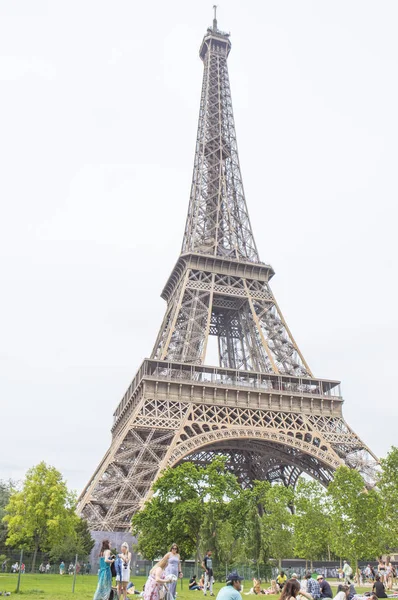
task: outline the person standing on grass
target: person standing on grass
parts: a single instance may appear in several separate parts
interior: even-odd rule
[[[111,555],[110,544],[109,540],[103,540],[100,555],[100,562],[98,576],[98,584],[93,600],[108,600],[112,589],[112,576],[110,566],[114,561],[114,557]]]
[[[346,560],[344,560],[343,565],[343,574],[345,579],[345,583],[350,585],[353,572],[352,568]]]
[[[207,588],[209,584],[210,595],[214,597],[213,588],[213,580],[214,582],[213,574],[212,555],[212,551],[208,550],[204,558],[202,563],[202,567],[205,571],[204,578],[204,586],[203,588],[204,594],[205,597],[207,593]]]
[[[377,568],[381,583],[385,584],[385,576],[386,566],[382,559],[382,557],[380,557],[378,562],[378,566]]]
[[[216,600],[242,600],[241,592],[242,588],[241,582],[244,577],[240,577],[237,571],[233,571],[228,575],[225,586],[221,588],[217,595]]]
[[[120,563],[120,571],[116,577],[118,594],[119,598],[123,595],[124,600],[128,599],[127,598],[127,585],[130,580],[130,572],[131,554],[127,542],[124,542],[121,547],[121,552],[118,556]]]
[[[164,584],[171,582],[175,579],[175,575],[165,575],[165,569],[168,563],[168,555],[166,555],[150,570],[148,578],[144,588],[144,595],[143,593],[144,600],[159,600],[160,592],[161,588],[165,589],[164,588]]]
[[[171,595],[175,598],[176,594],[177,579],[182,578],[183,574],[181,570],[181,562],[178,545],[174,543],[170,546],[170,550],[165,556],[168,560],[167,566],[165,570],[166,575],[174,575],[176,579],[169,584],[168,588]]]
[[[385,580],[386,588],[390,590],[392,589],[392,566],[391,562],[386,562],[385,565]]]

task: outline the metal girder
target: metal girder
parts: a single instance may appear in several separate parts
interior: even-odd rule
[[[239,162],[227,63],[230,44],[228,36],[217,32],[206,35],[202,48],[201,57],[204,64],[204,69],[194,167],[188,213],[182,248],[182,252],[196,252],[226,256],[233,258],[259,262],[259,258],[250,223],[244,192]]]
[[[281,315],[267,281],[260,281],[247,278],[187,268],[180,276],[180,284],[171,298],[152,354],[153,358],[203,364],[209,335],[217,336],[219,341],[219,364],[229,368],[299,375],[310,375],[312,374]]]

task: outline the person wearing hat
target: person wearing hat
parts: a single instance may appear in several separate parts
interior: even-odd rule
[[[320,597],[323,598],[333,598],[333,594],[329,583],[324,579],[323,575],[318,575],[317,577],[317,581],[318,581],[321,593]]]
[[[240,577],[237,571],[233,571],[228,575],[225,586],[221,588],[217,595],[216,600],[243,600],[240,592],[242,588],[241,583],[244,577]]]
[[[352,568],[346,560],[344,560],[343,563],[343,572],[346,584],[351,584],[351,578],[353,574],[353,572]]]

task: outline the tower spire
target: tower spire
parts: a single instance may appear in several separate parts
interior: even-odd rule
[[[202,42],[199,53],[204,65],[201,100],[193,174],[188,213],[182,248],[183,252],[191,251],[209,255],[229,257],[241,261],[260,262],[250,223],[245,197],[239,161],[227,61],[231,46],[229,35],[217,29],[216,8],[214,4],[214,13],[213,28],[208,30]]]
[[[216,32],[218,28],[217,27],[217,5],[213,5],[214,12],[213,25],[213,31]]]

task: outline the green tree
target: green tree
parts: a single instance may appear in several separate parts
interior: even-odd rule
[[[246,521],[244,529],[244,541],[246,558],[256,564],[268,564],[270,558],[276,559],[280,565],[282,559],[292,555],[293,523],[291,509],[293,498],[293,490],[282,485],[272,485],[267,481],[255,481],[253,487],[244,491],[244,501],[248,507],[245,514]]]
[[[220,525],[230,518],[235,505],[233,501],[239,494],[241,489],[235,476],[228,472],[223,458],[217,458],[209,466],[201,467],[187,462],[175,468],[166,469],[163,474],[155,483],[153,487],[154,496],[145,504],[143,509],[133,517],[132,524],[133,533],[138,536],[138,551],[150,560],[165,552],[174,541],[178,541],[182,559],[195,555],[198,561],[200,553],[209,548],[214,550],[217,543],[218,535],[225,536],[225,531],[220,531]]]
[[[3,520],[5,515],[5,509],[9,502],[10,498],[12,492],[15,487],[15,483],[10,480],[6,481],[0,480],[0,547],[2,547],[6,540],[7,536],[7,523]]]
[[[381,497],[376,489],[367,489],[359,472],[346,466],[340,466],[336,471],[333,479],[328,488],[328,495],[331,501],[330,510],[330,547],[338,556],[350,559],[356,569],[358,559],[367,559],[382,554],[386,547],[386,536],[384,527],[380,519],[381,513]]]
[[[201,543],[200,544],[200,549],[203,554],[209,549],[218,551],[220,544],[219,536],[225,534],[225,530],[221,531],[225,523],[230,522],[234,525],[230,530],[234,532],[234,537],[233,546],[237,546],[239,535],[239,526],[241,505],[240,498],[242,493],[242,489],[237,480],[236,476],[229,471],[226,466],[226,458],[220,457],[216,457],[202,472],[201,488],[202,508],[202,526],[200,532]]]
[[[242,538],[242,530],[238,530],[237,531],[232,521],[223,521],[218,525],[217,532],[217,536],[215,542],[215,554],[222,568],[229,569],[233,565],[245,559],[244,546]]]
[[[263,557],[263,563],[269,557],[276,559],[281,567],[281,560],[292,555],[293,547],[293,520],[291,508],[293,501],[293,490],[281,484],[272,485],[267,481],[258,481],[254,483],[253,494],[255,501],[259,508]]]
[[[381,505],[384,509],[380,521],[384,524],[386,531],[386,542],[390,548],[396,548],[398,536],[398,448],[393,446],[385,459],[380,459],[381,469],[377,485],[380,492]]]
[[[297,557],[311,561],[311,570],[312,568],[312,561],[324,557],[327,553],[328,549],[330,525],[329,512],[329,501],[325,488],[319,483],[313,480],[308,480],[300,477],[296,488],[294,499],[295,512],[293,516],[294,528],[294,550]]]
[[[49,553],[52,561],[59,561],[63,560],[69,562],[74,560],[77,553],[80,560],[86,558],[90,553],[95,543],[91,536],[91,535],[87,521],[75,515],[74,518],[73,529],[70,534],[57,541],[51,548]]]
[[[6,507],[4,520],[8,526],[8,532],[6,544],[18,548],[33,549],[32,572],[34,572],[37,553],[39,549],[43,551],[49,551],[53,545],[60,542],[64,537],[71,534],[75,518],[74,511],[75,497],[69,492],[61,474],[56,469],[42,462],[36,466],[30,469],[27,474],[21,490],[11,494],[8,505]]]
[[[202,520],[202,505],[200,489],[201,469],[191,463],[187,462],[173,469],[166,469],[162,476],[156,481],[153,487],[154,496],[147,502],[141,511],[135,514],[132,520],[132,531],[138,538],[138,550],[146,558],[152,560],[164,553],[174,541],[178,540],[181,555],[183,559],[194,554]]]

